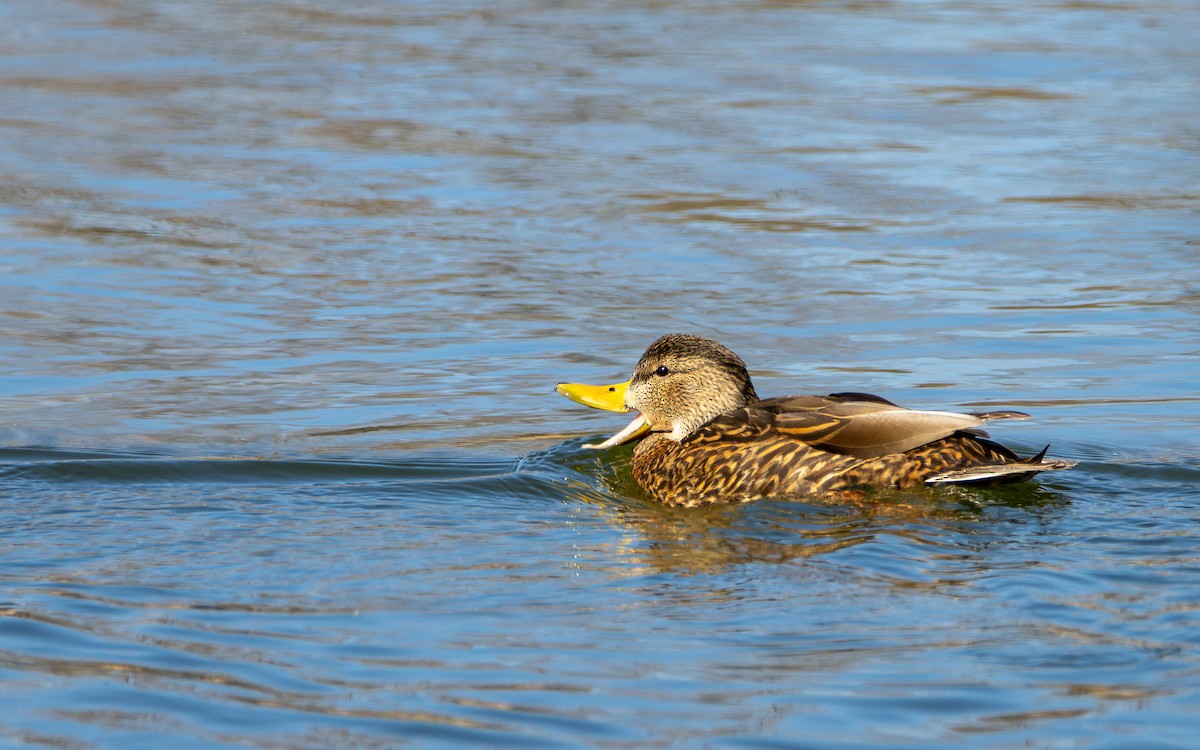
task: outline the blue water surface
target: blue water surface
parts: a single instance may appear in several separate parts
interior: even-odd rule
[[[1200,373],[1199,6],[1184,2],[538,2],[67,2],[0,6],[0,599],[0,746],[94,748],[554,747],[1192,749],[1200,726]],[[599,453],[581,448],[624,423],[555,396],[554,383],[621,381],[652,339],[676,329],[717,337],[745,358],[763,395],[868,391],[916,408],[1028,410],[1035,419],[996,427],[994,436],[1024,455],[1043,448],[1080,464],[1021,486],[875,493],[851,502],[798,497],[682,511],[654,506],[631,481],[628,447]]]

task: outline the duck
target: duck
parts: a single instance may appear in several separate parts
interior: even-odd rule
[[[1026,480],[1038,473],[1072,468],[1073,461],[1045,457],[1048,448],[1027,459],[993,440],[980,427],[989,422],[1030,418],[1024,411],[960,412],[908,409],[879,396],[856,391],[759,399],[743,359],[717,341],[693,334],[671,333],[656,339],[641,356],[629,381],[600,386],[561,382],[555,389],[574,401],[605,410],[638,412],[629,425],[601,443],[585,445],[591,449],[606,449],[635,441],[631,471],[636,482],[651,499],[669,506],[691,506],[785,496],[834,495],[870,487],[904,488],[925,485],[992,485]]]

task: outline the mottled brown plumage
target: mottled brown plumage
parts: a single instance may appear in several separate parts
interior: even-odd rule
[[[1026,460],[988,438],[978,427],[989,420],[1027,418],[1020,412],[957,413],[907,410],[877,396],[859,393],[758,399],[742,359],[716,341],[684,334],[669,334],[654,342],[638,362],[625,397],[626,406],[641,412],[651,431],[635,448],[632,471],[638,484],[657,501],[672,505],[690,505],[782,495],[825,493],[866,485],[899,487],[938,483],[996,483],[1023,480],[1041,471],[1068,468],[1072,462],[1044,459],[1042,454]]]

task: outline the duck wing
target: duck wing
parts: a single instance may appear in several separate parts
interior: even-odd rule
[[[980,427],[989,420],[1028,418],[1025,413],[1008,411],[965,413],[906,409],[882,398],[863,393],[840,393],[827,396],[791,396],[764,400],[717,417],[699,430],[691,439],[702,441],[729,440],[737,442],[762,439],[773,436],[796,440],[825,451],[862,458],[869,458],[903,452],[961,432],[985,436]]]

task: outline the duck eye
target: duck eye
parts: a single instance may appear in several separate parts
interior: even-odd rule
[[[670,370],[666,365],[661,365],[655,371],[656,375],[661,376],[665,376],[669,374]]]

